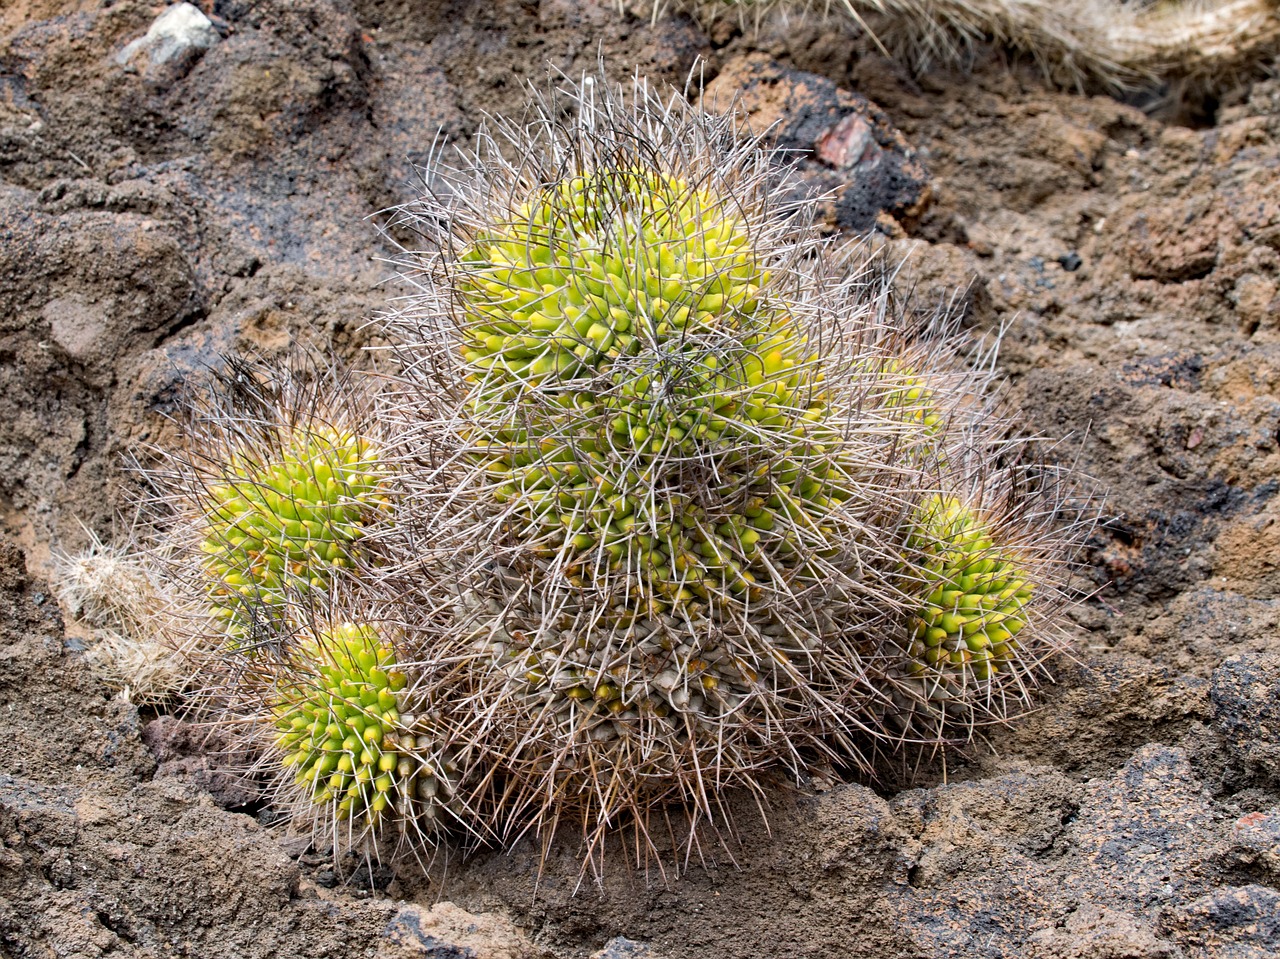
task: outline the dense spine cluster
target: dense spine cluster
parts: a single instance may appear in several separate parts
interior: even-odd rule
[[[405,259],[420,293],[383,325],[402,365],[379,396],[356,378],[236,366],[195,413],[188,450],[167,454],[156,526],[173,554],[171,579],[206,607],[207,707],[246,723],[285,799],[310,810],[336,843],[398,832],[425,840],[440,821],[499,841],[576,822],[594,859],[607,833],[630,822],[650,850],[649,815],[673,803],[694,825],[724,821],[726,789],[763,792],[769,775],[803,776],[819,761],[866,767],[885,747],[961,740],[1020,709],[1059,640],[1050,623],[1079,529],[1065,522],[1050,470],[1001,466],[1025,452],[985,398],[990,366],[953,364],[947,336],[913,336],[865,259],[820,242],[809,225],[812,204],[775,205],[779,161],[736,125],[635,86],[631,98],[590,81],[536,105],[534,122],[484,134],[459,169],[434,168],[441,190],[402,211],[426,245]]]

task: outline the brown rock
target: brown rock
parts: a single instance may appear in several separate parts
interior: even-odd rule
[[[858,94],[840,88],[828,79],[786,67],[759,53],[732,59],[705,89],[701,103],[710,110],[740,110],[754,130],[800,159],[800,172],[807,186],[818,192],[834,192],[836,197],[827,213],[833,226],[864,233],[875,229],[878,217],[887,214],[894,221],[912,221],[923,213],[931,198],[930,177],[913,147],[875,104]]]
[[[1184,954],[1175,944],[1158,937],[1147,921],[1137,916],[1090,904],[1085,904],[1068,916],[1062,925],[1032,934],[1028,959],[1173,959]]]
[[[1218,245],[1215,231],[1201,228],[1199,221],[1207,211],[1197,204],[1189,208],[1169,210],[1160,208],[1144,210],[1133,217],[1126,227],[1129,237],[1129,259],[1132,275],[1137,279],[1154,279],[1169,284],[1203,277],[1213,270],[1218,260]]]
[[[1280,880],[1280,806],[1267,812],[1255,812],[1247,814],[1236,821],[1231,830],[1232,847],[1228,853],[1228,860],[1238,866],[1257,869],[1261,875],[1273,884]]]
[[[496,914],[472,914],[448,902],[439,902],[429,908],[413,904],[404,904],[390,920],[378,945],[375,959],[542,959],[549,954],[533,945],[524,933],[508,920]]]

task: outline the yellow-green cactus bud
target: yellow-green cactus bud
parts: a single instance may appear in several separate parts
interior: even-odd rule
[[[234,641],[243,641],[256,617],[277,615],[290,592],[299,595],[328,588],[338,571],[354,567],[360,555],[359,541],[374,513],[386,506],[384,473],[378,462],[378,452],[367,440],[346,431],[321,426],[294,432],[279,450],[240,449],[226,465],[218,483],[209,487],[204,500],[205,521],[201,546],[204,569],[212,584],[208,590],[214,611]]]
[[[921,569],[927,593],[910,620],[912,669],[919,674],[970,674],[977,680],[988,680],[1014,660],[1019,648],[1018,635],[1027,624],[1025,608],[1035,588],[1013,550],[999,544],[991,527],[978,513],[951,496],[930,496],[920,508],[907,546],[923,554]]]
[[[437,769],[421,750],[414,727],[417,718],[409,714],[404,701],[407,679],[390,647],[370,625],[347,623],[304,640],[292,654],[271,708],[276,732],[275,745],[284,755],[282,763],[293,771],[294,781],[314,803],[329,806],[338,820],[352,820],[373,829],[389,811],[403,811],[410,803],[431,807],[430,820],[453,793],[446,768]]]

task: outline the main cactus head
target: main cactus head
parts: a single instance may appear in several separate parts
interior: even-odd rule
[[[739,474],[753,451],[760,470],[796,445],[777,428],[820,415],[821,397],[806,375],[810,360],[797,325],[760,298],[769,273],[753,247],[749,216],[712,186],[646,166],[596,168],[566,178],[502,215],[459,256],[455,286],[466,373],[475,386],[467,402],[468,430],[498,503],[510,504],[519,535],[569,564],[603,565],[621,579],[633,605],[654,609],[728,590],[743,592],[755,581],[748,567],[758,539],[768,496],[749,495]],[[737,486],[738,508],[709,512],[686,491],[719,466]]]
[[[462,485],[482,489],[512,551],[548,558],[570,588],[593,590],[623,621],[748,597],[759,601],[771,589],[791,592],[794,578],[815,556],[840,552],[837,515],[858,484],[849,476],[857,458],[847,441],[851,423],[831,414],[825,371],[809,334],[813,323],[773,289],[775,271],[789,284],[807,246],[779,242],[767,190],[777,171],[731,121],[711,121],[640,94],[640,110],[583,106],[578,125],[545,132],[545,142],[515,144],[531,164],[517,175],[486,154],[476,159],[474,180],[458,187],[471,217],[455,216],[429,268],[446,283],[444,334],[462,357],[455,373],[469,385],[456,434],[470,445],[464,457],[476,472]]]

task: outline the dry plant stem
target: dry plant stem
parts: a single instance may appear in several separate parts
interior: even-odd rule
[[[65,611],[88,627],[91,644],[86,658],[103,683],[134,703],[153,704],[164,702],[181,693],[192,678],[186,655],[177,646],[180,597],[169,590],[156,569],[147,563],[145,556],[105,543],[91,533],[91,546],[80,554],[56,556],[53,587]]]
[[[886,52],[923,72],[934,66],[967,66],[978,44],[988,42],[1005,45],[1033,58],[1053,81],[1072,87],[1094,82],[1116,91],[1153,82],[1186,80],[1211,84],[1228,82],[1257,68],[1280,51],[1280,4],[1275,0],[1229,0],[1163,3],[1150,6],[1097,0],[1063,3],[1052,0],[831,0],[823,9],[842,10],[862,27]],[[780,0],[696,1],[693,5],[704,17],[718,17],[731,5],[757,20],[772,7],[811,9],[818,4]]]
[[[1280,0],[1227,0],[1218,3],[1161,5],[1140,16],[1128,30],[1123,23],[1111,34],[1117,58],[1139,73],[1164,78],[1184,79],[1209,83],[1247,73],[1280,51]]]

